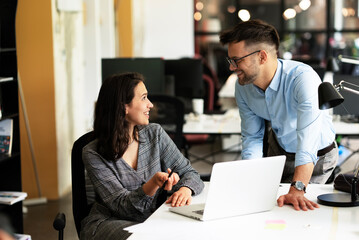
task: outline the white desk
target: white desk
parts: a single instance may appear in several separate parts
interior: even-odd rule
[[[335,127],[336,134],[341,135],[359,135],[359,123],[349,123],[341,121],[333,121],[334,129]]]
[[[200,116],[196,116],[192,113],[185,116],[185,123],[183,126],[183,134],[200,134],[223,135],[239,135],[241,132],[241,121],[238,109],[232,109],[223,114],[216,114],[208,115],[204,114]],[[206,160],[210,157],[213,157],[218,154],[235,149],[239,149],[241,141],[239,137],[237,137],[236,141],[232,141],[226,146],[222,141],[222,149],[214,151],[208,153],[203,156],[196,156],[192,154],[191,162],[193,163],[197,161],[204,161],[209,164],[213,164],[215,162],[214,158],[211,160]]]
[[[344,239],[346,240],[359,239],[359,207],[347,208],[343,208],[329,207],[320,205],[320,209],[304,211],[297,211],[293,210],[292,206],[286,205],[280,208],[275,206],[273,210],[266,212],[224,219],[203,222],[191,219],[168,211],[169,205],[164,204],[152,215],[143,223],[127,228],[133,233],[129,239],[134,239],[138,240],[143,239],[172,239],[217,239],[282,239],[291,240],[296,239],[301,240]],[[316,202],[316,196],[325,193],[329,193],[333,191],[332,185],[309,185],[306,196],[309,199]],[[193,198],[193,203],[197,203],[204,202],[206,195],[206,189],[203,193]],[[288,183],[279,188],[278,196],[287,192],[289,187]]]

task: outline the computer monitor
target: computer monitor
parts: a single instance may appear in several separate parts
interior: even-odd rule
[[[175,94],[177,97],[190,98],[190,99],[195,98],[204,98],[204,81],[202,76],[203,74],[203,68],[201,59],[185,58],[180,59],[170,60],[165,60],[165,76],[174,76],[175,88]]]
[[[344,102],[341,104],[333,108],[333,114],[338,115],[345,117],[349,117],[353,119],[358,119],[359,117],[359,109],[358,105],[359,99],[359,95],[353,93],[345,90],[341,90],[340,93],[344,98]],[[338,74],[334,74],[333,80],[333,84],[335,85],[339,84],[339,82],[343,80],[350,83],[357,85],[359,85],[359,76],[346,75]]]
[[[102,82],[109,76],[113,74],[119,73],[130,72],[136,72],[140,73],[144,75],[146,88],[150,94],[163,94],[165,89],[165,79],[164,64],[163,59],[159,58],[106,58],[102,60]]]

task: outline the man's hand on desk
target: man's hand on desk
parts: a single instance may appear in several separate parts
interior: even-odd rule
[[[177,207],[181,206],[188,205],[191,203],[192,197],[192,190],[187,187],[181,187],[178,191],[174,192],[168,199],[166,202],[166,203],[170,203],[172,207]]]
[[[288,205],[293,205],[294,209],[298,211],[300,210],[307,211],[308,209],[313,210],[316,208],[320,208],[318,204],[309,200],[305,197],[303,192],[292,189],[291,189],[288,194],[280,196],[277,201],[278,206],[281,207],[285,204]]]

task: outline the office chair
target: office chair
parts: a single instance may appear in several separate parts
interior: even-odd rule
[[[58,213],[55,218],[53,222],[53,227],[59,232],[58,237],[59,240],[63,240],[63,235],[64,229],[66,225],[66,218],[64,213]]]
[[[184,115],[184,103],[178,98],[172,96],[164,95],[151,95],[147,98],[152,102],[154,106],[151,110],[150,117],[150,122],[160,124],[162,127],[172,139],[180,151],[184,149],[183,133]]]
[[[89,214],[90,210],[95,198],[94,190],[89,178],[85,173],[84,165],[82,159],[82,149],[89,143],[95,139],[93,130],[83,135],[74,142],[71,155],[71,163],[72,185],[72,201],[73,215],[77,233],[80,238],[81,225],[81,221]],[[53,223],[53,227],[59,232],[59,240],[63,240],[63,233],[66,223],[66,218],[64,213],[59,212],[54,219]]]
[[[202,76],[206,86],[207,86],[207,90],[206,92],[207,98],[205,102],[206,102],[206,110],[209,111],[213,111],[214,107],[214,98],[215,90],[214,81],[209,75],[205,74],[202,75],[204,76]]]
[[[78,236],[80,236],[81,225],[81,221],[89,214],[92,204],[94,200],[94,192],[93,187],[86,179],[85,170],[84,165],[82,159],[82,151],[83,147],[89,143],[94,140],[94,132],[92,131],[83,135],[74,142],[72,150],[71,159],[72,183],[72,199],[73,215],[76,228]]]
[[[199,55],[195,56],[201,59],[203,68],[203,79],[205,83],[206,89],[206,95],[205,97],[207,101],[206,107],[207,107],[206,111],[212,111],[217,110],[221,107],[218,101],[219,99],[218,93],[219,93],[221,86],[216,72],[214,69],[203,56]]]

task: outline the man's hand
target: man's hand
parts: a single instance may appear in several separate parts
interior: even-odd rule
[[[313,210],[316,208],[319,208],[319,205],[314,202],[311,201],[304,197],[304,191],[297,190],[294,186],[291,186],[289,192],[286,194],[281,196],[277,199],[277,203],[279,207],[282,207],[284,204],[289,205],[293,205],[294,209],[298,211],[300,210],[307,211],[308,209]],[[313,163],[307,163],[309,164],[301,165],[296,167],[294,172],[293,181],[291,182],[297,181],[301,181],[307,186],[311,177],[313,171],[314,165]]]
[[[304,197],[304,192],[296,190],[291,188],[291,189],[288,194],[280,196],[277,201],[278,206],[281,207],[285,204],[288,205],[293,205],[294,209],[298,211],[300,210],[307,211],[308,209],[313,210],[320,207],[317,203],[311,201]]]

